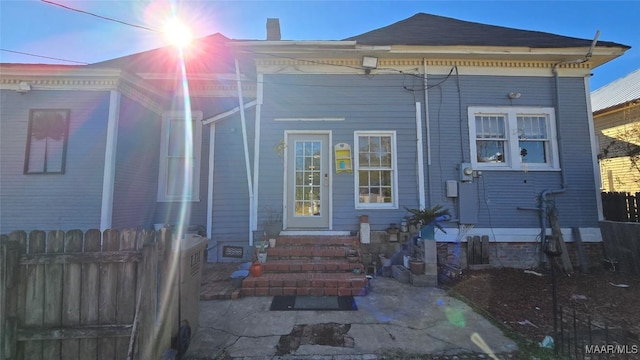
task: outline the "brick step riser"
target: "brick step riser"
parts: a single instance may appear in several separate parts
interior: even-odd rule
[[[349,237],[327,238],[302,237],[286,236],[279,236],[276,241],[277,246],[339,246],[350,247],[358,242],[356,237]]]
[[[304,279],[269,279],[261,277],[254,278],[250,277],[243,281],[242,296],[264,296],[287,295],[335,296],[364,296],[367,292],[366,285],[368,281],[364,278],[356,280]]]
[[[368,291],[364,287],[359,289],[353,288],[336,288],[314,287],[286,287],[264,287],[242,288],[241,292],[242,296],[270,296],[287,295],[291,296],[295,295],[302,296],[365,296]]]
[[[359,263],[322,264],[321,263],[315,264],[270,264],[268,260],[263,266],[263,272],[279,273],[324,272],[351,272],[355,269],[359,269],[362,273],[364,270],[364,266]]]
[[[319,259],[333,258],[345,260],[347,255],[347,249],[334,249],[320,248],[316,249],[304,248],[275,248],[267,250],[267,256],[275,258],[284,258],[288,259],[296,257],[300,258],[302,260],[306,259],[321,258]]]

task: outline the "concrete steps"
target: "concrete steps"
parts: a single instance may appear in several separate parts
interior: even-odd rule
[[[277,240],[276,247],[267,249],[267,261],[263,265],[263,276],[245,278],[242,283],[242,296],[308,295],[317,296],[361,296],[366,295],[367,281],[365,274],[364,267],[359,259],[347,258],[359,244],[358,238],[350,236],[280,236]]]

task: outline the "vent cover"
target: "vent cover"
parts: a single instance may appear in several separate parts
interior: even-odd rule
[[[222,256],[224,257],[239,258],[243,258],[244,247],[230,246],[223,246],[223,252]]]

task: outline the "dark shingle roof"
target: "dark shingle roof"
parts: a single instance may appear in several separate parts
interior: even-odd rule
[[[185,53],[185,64],[187,73],[207,73],[205,72],[217,73],[234,72],[234,67],[233,56],[230,55],[226,45],[230,40],[223,35],[218,33],[198,39],[195,39],[193,44],[189,47],[189,53]],[[159,48],[88,65],[90,67],[106,67],[121,68],[134,73],[167,73],[176,72],[180,66],[176,50],[170,46]]]
[[[344,39],[346,41],[355,41],[359,44],[366,45],[404,45],[427,46],[513,46],[518,47],[541,48],[586,47],[591,45],[592,40],[569,37],[544,32],[523,30],[477,23],[423,13],[419,13],[411,17],[382,28]],[[600,41],[596,44],[601,47],[620,47],[629,48],[628,46],[606,41]]]

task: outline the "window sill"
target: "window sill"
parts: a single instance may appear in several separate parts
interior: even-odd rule
[[[167,198],[163,199],[157,199],[157,202],[161,203],[168,202],[200,202],[200,199],[198,198],[194,199],[190,198]]]
[[[383,210],[398,209],[398,206],[394,204],[382,205],[367,205],[360,204],[356,205],[355,209],[362,210]]]

